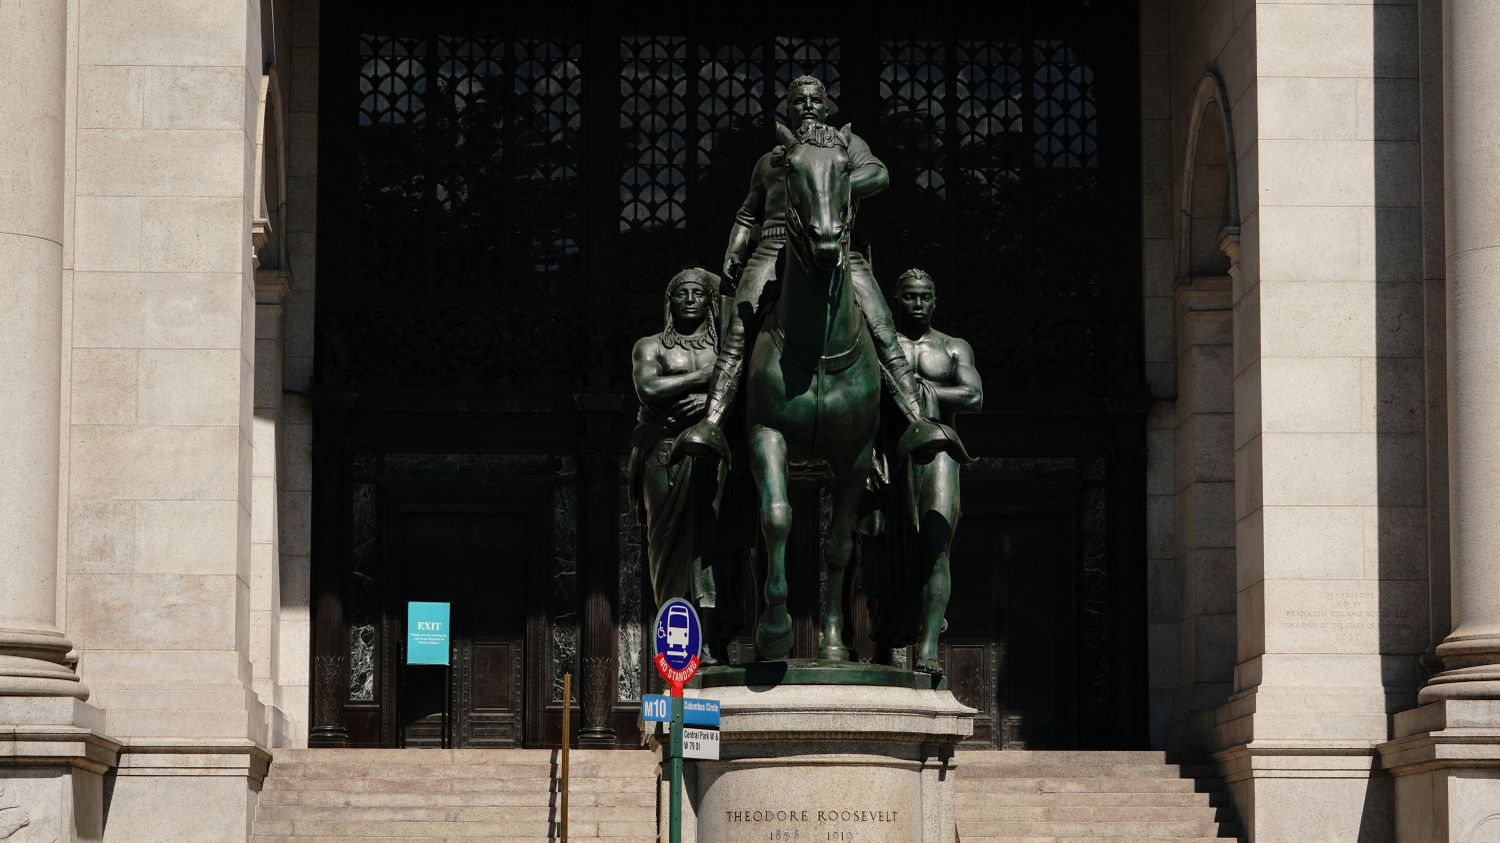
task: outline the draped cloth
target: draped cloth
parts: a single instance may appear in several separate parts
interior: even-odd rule
[[[667,463],[674,437],[694,421],[668,417],[648,406],[642,406],[631,438],[632,449],[627,470],[629,501],[638,523],[646,524],[646,557],[657,605],[673,597],[684,597],[700,609],[711,610],[720,635],[730,634],[745,622],[744,600],[749,578],[744,553],[755,543],[757,510],[743,455],[734,467],[720,466],[716,460],[688,456],[672,467]],[[654,500],[650,520],[646,516],[647,487],[666,488],[660,500]]]

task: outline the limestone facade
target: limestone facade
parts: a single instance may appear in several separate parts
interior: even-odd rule
[[[1500,793],[1500,559],[1495,464],[1495,260],[1500,199],[1495,43],[1500,17],[1489,0],[1270,2],[1263,0],[1139,0],[1144,366],[1155,402],[1148,427],[1147,540],[1152,745],[1214,758],[1255,841],[1482,839]],[[0,122],[0,261],[8,297],[0,474],[0,785],[31,819],[14,840],[243,840],[266,765],[277,748],[306,746],[309,733],[313,319],[316,278],[318,0],[20,0],[0,5],[6,119]]]

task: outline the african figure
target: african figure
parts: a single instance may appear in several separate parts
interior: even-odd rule
[[[892,296],[893,311],[902,347],[914,370],[925,415],[953,426],[956,414],[978,412],[983,405],[983,387],[969,343],[930,326],[937,299],[933,278],[921,269],[910,269],[899,278]],[[914,518],[918,536],[917,572],[921,579],[920,625],[917,636],[915,669],[936,673],[939,669],[937,643],[951,591],[949,549],[960,515],[959,464],[948,454],[939,454],[926,465],[908,461],[910,500],[915,505]]]

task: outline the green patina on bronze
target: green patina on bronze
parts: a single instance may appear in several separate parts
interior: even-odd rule
[[[648,552],[657,599],[688,595],[712,621],[737,558],[722,537],[705,529],[746,506],[724,498],[725,477],[747,466],[753,476],[766,565],[761,613],[755,625],[755,650],[773,663],[715,669],[705,681],[722,684],[781,677],[770,683],[932,685],[908,671],[883,665],[852,665],[845,635],[846,578],[872,477],[886,478],[898,492],[872,528],[884,553],[865,580],[875,608],[876,640],[887,649],[917,642],[917,669],[938,673],[936,644],[949,594],[947,549],[958,514],[958,465],[969,458],[951,424],[955,412],[975,410],[982,399],[967,344],[930,330],[918,313],[904,312],[898,327],[865,259],[849,247],[856,202],[886,187],[886,169],[848,125],[839,130],[823,122],[828,106],[821,82],[803,76],[788,89],[788,112],[800,121],[795,131],[776,125],[781,143],[756,164],[750,193],[736,218],[724,263],[725,279],[737,283],[712,363],[704,345],[672,354],[667,333],[643,339],[636,347],[635,380],[643,404],[632,456],[632,490],[639,488],[637,512],[647,526]],[[819,661],[787,665],[793,642],[786,565],[792,513],[787,491],[790,468],[821,465],[831,477],[831,523],[823,549],[828,599],[821,611]],[[743,434],[732,440],[721,425],[739,391],[745,396]],[[685,319],[670,311],[669,330],[712,333],[712,318]],[[900,414],[881,427],[882,382]],[[716,488],[706,468],[719,464]]]
[[[743,625],[740,608],[743,541],[736,543],[714,507],[719,478],[713,461],[690,457],[670,466],[667,459],[673,437],[704,414],[707,383],[718,351],[720,300],[718,275],[696,268],[681,271],[667,283],[662,331],[639,339],[632,353],[632,379],[641,404],[632,437],[626,480],[632,511],[646,530],[646,557],[655,600],[659,604],[678,596],[693,602],[704,622],[706,659],[711,663],[722,653],[723,643]]]
[[[948,688],[945,677],[888,665],[843,661],[829,661],[809,659],[792,659],[779,661],[758,662],[706,668],[691,680],[685,687],[699,689],[730,687],[774,687],[780,685],[850,685],[894,687],[920,690]]]

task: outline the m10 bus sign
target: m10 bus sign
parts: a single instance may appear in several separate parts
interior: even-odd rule
[[[701,626],[696,612],[688,602],[680,598],[674,598],[661,605],[654,623],[654,663],[659,673],[671,688],[672,696],[681,696],[683,686],[698,670],[701,650]]]

